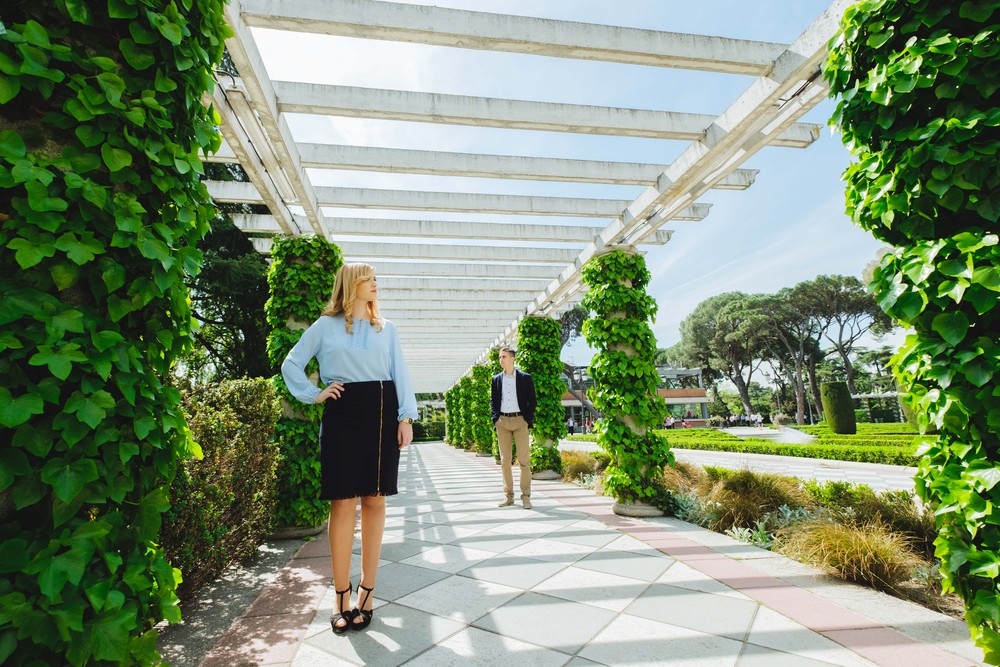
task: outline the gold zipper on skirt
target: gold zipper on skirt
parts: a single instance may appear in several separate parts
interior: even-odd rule
[[[380,496],[381,468],[381,456],[383,432],[384,428],[383,413],[384,393],[382,381],[379,381],[380,387],[380,404],[379,427],[378,463],[377,464],[377,490],[376,494]]]

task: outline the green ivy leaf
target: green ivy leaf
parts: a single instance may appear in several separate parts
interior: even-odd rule
[[[92,428],[96,428],[107,415],[108,411],[114,408],[116,400],[106,391],[100,390],[88,396],[76,391],[68,400],[65,409],[67,413],[76,414],[78,419]]]
[[[11,428],[21,425],[33,416],[44,413],[44,404],[42,398],[35,394],[24,394],[15,399],[7,389],[0,387],[0,426]]]
[[[53,487],[56,496],[66,504],[75,499],[85,485],[98,479],[99,475],[97,467],[93,460],[85,458],[69,462],[61,458],[56,458],[48,461],[43,467],[41,477],[43,482]]]
[[[101,155],[105,164],[111,172],[116,172],[132,165],[133,157],[128,151],[111,146],[109,143],[104,143],[101,148]]]
[[[15,238],[7,244],[7,247],[15,251],[15,260],[22,269],[27,269],[33,267],[46,258],[54,256],[56,250],[52,245],[35,243],[23,238]]]
[[[12,161],[26,156],[26,146],[23,140],[19,134],[12,130],[4,130],[0,132],[0,157]],[[1,104],[5,100],[0,100]]]
[[[948,344],[955,345],[963,340],[969,328],[969,322],[966,316],[960,312],[953,312],[951,313],[941,313],[935,316],[932,323],[932,329],[938,333]]]

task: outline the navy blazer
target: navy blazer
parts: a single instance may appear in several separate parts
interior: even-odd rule
[[[536,396],[532,376],[515,368],[515,385],[518,404],[521,413],[530,428],[533,424],[536,404]],[[494,424],[499,420],[502,395],[502,381],[503,371],[492,377],[491,388],[491,404],[492,420]]]

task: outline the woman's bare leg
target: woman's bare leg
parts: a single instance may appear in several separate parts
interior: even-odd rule
[[[350,585],[350,568],[356,518],[357,498],[331,501],[331,509],[328,532],[331,556],[334,587],[335,591],[347,589]],[[334,600],[335,610],[339,613],[340,600]],[[345,609],[351,607],[349,598],[345,603]]]
[[[360,584],[368,588],[374,588],[376,580],[384,532],[386,509],[386,498],[382,496],[361,497],[361,530],[362,552],[362,572]],[[370,595],[364,606],[366,610],[371,609],[372,601]],[[359,590],[359,601],[365,595]]]

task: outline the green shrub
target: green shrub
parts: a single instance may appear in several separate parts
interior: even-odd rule
[[[759,473],[748,470],[739,470],[733,472],[717,483],[708,499],[721,505],[721,510],[712,525],[712,529],[722,532],[734,527],[751,528],[766,515],[782,506],[793,508],[806,507],[810,502],[809,496],[794,479],[767,473]]]
[[[715,428],[721,428],[726,426],[727,422],[725,418],[717,415],[712,415],[708,420],[708,426]]]
[[[518,325],[518,336],[519,346],[516,363],[527,373],[531,374],[536,396],[536,403],[533,426],[531,430],[531,448],[532,470],[551,470],[561,473],[561,460],[557,451],[536,453],[535,449],[557,449],[559,440],[567,435],[561,398],[566,389],[563,380],[563,365],[560,359],[560,351],[562,346],[560,321],[549,317],[532,316],[521,319]]]
[[[868,410],[864,409],[855,409],[854,412],[855,424],[855,428],[857,428],[857,424],[869,422],[869,414]]]
[[[611,464],[611,455],[603,450],[591,452],[597,463],[597,472],[603,472]]]
[[[801,522],[779,532],[776,550],[786,555],[823,568],[843,579],[864,584],[883,591],[894,591],[923,561],[913,552],[908,539],[877,523],[859,525],[846,524],[820,519],[815,521]]]
[[[832,433],[845,434],[853,434],[857,432],[857,422],[855,418],[853,404],[847,384],[843,382],[825,382],[820,385],[820,396],[826,421]]]
[[[277,449],[271,438],[281,408],[275,389],[266,379],[228,381],[192,389],[183,393],[183,405],[194,439],[202,447],[203,459],[184,461],[170,488],[171,508],[164,516],[160,539],[169,561],[183,572],[183,583],[178,592],[185,598],[223,571],[228,565],[251,556],[272,528],[276,503],[276,479]]]

